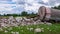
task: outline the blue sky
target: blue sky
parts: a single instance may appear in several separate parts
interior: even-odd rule
[[[1,15],[6,14],[13,14],[14,13],[19,14],[23,11],[27,11],[29,13],[34,12],[34,13],[38,12],[39,7],[42,6],[50,7],[53,6],[58,6],[60,4],[60,0],[0,0],[0,14],[3,14]]]

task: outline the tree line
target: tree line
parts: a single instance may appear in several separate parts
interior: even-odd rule
[[[22,10],[21,14],[7,14],[1,15],[0,13],[0,16],[15,16],[13,17],[18,16],[36,16],[37,14],[36,12],[36,14],[33,12],[29,14],[27,13],[29,12],[23,11]]]
[[[60,11],[60,5],[56,6],[50,8],[56,9],[59,9]]]

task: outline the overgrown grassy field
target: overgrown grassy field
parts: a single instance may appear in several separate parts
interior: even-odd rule
[[[44,31],[39,33],[40,34],[60,34],[60,24],[47,25],[45,24],[40,24],[36,25],[28,25],[24,26],[12,27],[3,28],[1,29],[0,27],[0,34],[13,34],[13,32],[19,32],[17,33],[15,34],[36,34],[34,31],[34,29],[39,28],[43,28]],[[33,30],[29,30],[29,28],[33,28]]]

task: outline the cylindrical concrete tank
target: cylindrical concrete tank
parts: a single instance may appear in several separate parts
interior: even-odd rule
[[[59,20],[60,22],[60,10],[50,8],[42,6],[41,6],[38,11],[38,15],[40,16],[40,20]]]

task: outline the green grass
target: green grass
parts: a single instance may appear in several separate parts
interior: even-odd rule
[[[41,34],[60,34],[60,24],[47,25],[45,24],[37,24],[39,25],[34,25],[24,26],[12,27],[3,28],[2,27],[3,31],[0,30],[0,34],[13,34],[10,32],[14,31],[12,32],[19,32],[19,34],[37,34],[35,33],[34,33],[34,29],[39,28],[45,28],[43,30],[45,31],[43,32],[38,33]],[[33,30],[31,31],[26,28],[33,28]],[[6,30],[9,32],[4,32]],[[8,29],[13,28],[10,30]],[[48,30],[48,28],[49,28],[49,29]],[[49,31],[50,30],[52,31]]]

